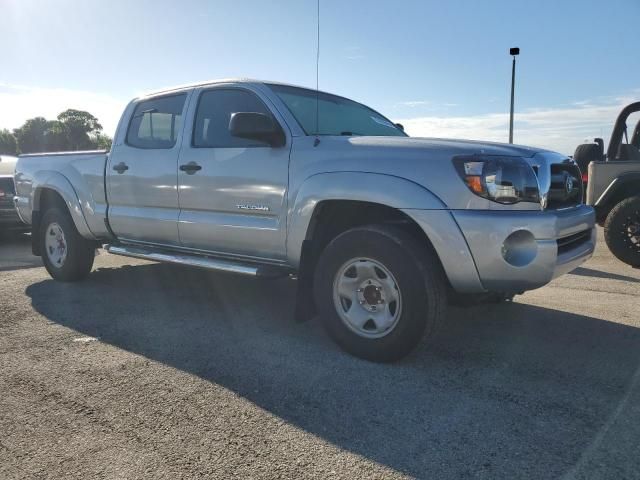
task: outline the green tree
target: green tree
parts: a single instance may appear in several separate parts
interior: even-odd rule
[[[18,152],[16,139],[10,131],[6,129],[2,129],[0,132],[0,154],[7,155],[17,155]]]
[[[107,150],[111,149],[112,142],[112,138],[99,132],[98,131],[92,139],[94,144],[94,148]]]
[[[58,115],[57,120],[48,121],[42,117],[36,117],[28,120],[19,128],[14,130],[14,139],[17,143],[17,150],[23,153],[35,153],[51,151],[71,151],[95,149],[110,149],[112,140],[102,133],[102,127],[95,116],[85,111],[69,109]],[[3,145],[3,136],[0,134],[0,145]]]
[[[91,135],[95,135],[102,131],[102,126],[94,116],[88,112],[74,109],[68,109],[58,115],[57,119],[66,126],[68,133],[70,150],[82,150],[95,148],[95,144],[92,140]]]
[[[47,151],[68,151],[73,150],[70,139],[69,128],[63,123],[57,120],[49,121],[48,120],[46,129],[44,133],[45,139],[44,137],[45,146]]]
[[[36,153],[46,151],[46,144],[45,135],[49,122],[43,117],[35,117],[26,121],[21,127],[14,130],[14,135],[16,139],[19,151],[22,153]]]

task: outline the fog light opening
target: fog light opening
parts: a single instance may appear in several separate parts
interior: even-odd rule
[[[537,243],[532,233],[526,230],[518,230],[509,235],[504,241],[501,249],[504,260],[512,266],[521,267],[528,265],[533,261],[537,254]]]

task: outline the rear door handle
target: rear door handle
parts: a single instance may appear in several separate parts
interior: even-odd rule
[[[129,168],[124,162],[120,162],[119,164],[113,166],[113,170],[120,174],[124,173],[125,171],[129,169]]]
[[[198,171],[202,169],[202,167],[195,162],[194,163],[193,161],[186,164],[180,165],[180,170],[185,172],[190,175],[191,175]]]

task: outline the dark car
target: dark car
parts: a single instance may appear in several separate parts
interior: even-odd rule
[[[26,231],[29,227],[21,221],[14,204],[13,198],[15,193],[14,174],[17,158],[12,156],[0,155],[0,234],[9,231]]]

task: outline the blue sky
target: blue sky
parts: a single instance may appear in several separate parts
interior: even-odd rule
[[[583,137],[606,135],[621,104],[640,98],[640,63],[633,51],[640,42],[640,0],[470,1],[354,1],[321,0],[320,88],[364,102],[395,120],[403,121],[412,135],[481,138],[506,141],[511,59],[508,54],[509,46],[519,46],[523,54],[518,58],[515,141],[554,148],[570,154]],[[180,1],[0,0],[0,13],[5,47],[0,75],[0,128],[12,128],[38,113],[50,118],[65,107],[87,108],[101,119],[108,133],[112,133],[121,108],[131,96],[157,88],[207,79],[241,76],[283,81],[308,86],[315,86],[316,0],[286,0],[270,2],[254,0]]]

